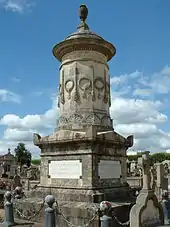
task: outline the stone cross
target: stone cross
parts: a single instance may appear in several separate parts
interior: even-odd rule
[[[151,171],[149,156],[149,151],[147,151],[141,156],[143,157],[138,158],[138,164],[141,166],[143,174],[143,188],[141,189],[147,190],[151,190],[151,184],[150,186],[151,180],[151,174],[150,169]]]

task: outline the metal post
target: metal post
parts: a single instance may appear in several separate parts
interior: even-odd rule
[[[4,221],[2,224],[3,226],[7,226],[7,227],[16,225],[16,223],[14,221],[13,206],[13,204],[11,200],[12,199],[12,195],[10,191],[7,191],[4,196],[5,200],[4,205],[5,214]]]
[[[56,217],[55,208],[54,210],[53,205],[55,201],[55,197],[51,195],[47,195],[45,198],[45,201],[48,206],[45,210],[45,214],[44,227],[56,227]]]

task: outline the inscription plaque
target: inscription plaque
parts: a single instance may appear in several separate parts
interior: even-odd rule
[[[106,160],[100,160],[100,162],[98,168],[98,174],[101,179],[109,179],[113,178],[115,179],[120,178],[121,174],[121,166],[120,161]]]
[[[82,162],[81,164],[80,160],[66,160],[62,161],[51,161],[49,164],[49,173],[50,177],[54,179],[58,178],[63,179],[80,179],[80,178],[82,175]]]

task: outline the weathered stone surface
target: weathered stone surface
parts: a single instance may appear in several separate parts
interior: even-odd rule
[[[143,187],[138,196],[136,202],[136,204],[131,208],[130,213],[130,227],[155,227],[160,225],[164,223],[164,218],[163,209],[156,196],[154,191],[151,187],[151,181],[150,183],[151,177],[151,169],[149,156],[149,152],[145,152],[139,160],[139,164],[141,165],[143,173]]]

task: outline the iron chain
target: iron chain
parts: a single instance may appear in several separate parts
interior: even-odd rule
[[[24,215],[21,211],[14,206],[14,208],[17,214],[22,218],[28,221],[32,220],[39,215],[43,208],[45,203],[45,202],[44,200],[40,207],[40,209],[36,212],[33,214],[35,215],[29,216]]]
[[[114,214],[114,212],[112,212],[113,219],[114,218],[117,222],[118,224],[122,226],[126,226],[130,224],[130,220],[129,220],[125,222],[124,223],[119,220]]]
[[[75,225],[68,221],[66,217],[61,213],[60,214],[65,222],[69,225],[67,226],[74,227],[88,227],[95,219],[98,215],[97,211],[94,216],[88,221],[89,222],[85,224],[80,226]]]
[[[96,218],[97,216],[98,218],[98,211],[97,209],[94,215],[87,223],[80,226],[75,225],[68,221],[64,214],[60,211],[59,206],[56,200],[55,204],[56,202],[57,211],[60,216],[61,214],[61,216],[65,222],[66,222],[69,227],[88,227]]]

